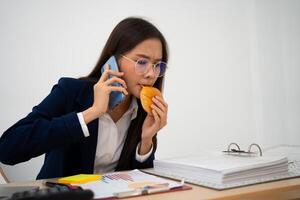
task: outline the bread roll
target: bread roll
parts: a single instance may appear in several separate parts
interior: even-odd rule
[[[155,87],[143,86],[143,87],[140,93],[140,98],[143,109],[150,115],[153,115],[151,105],[153,104],[152,99],[155,96],[162,96],[160,91],[156,88]]]

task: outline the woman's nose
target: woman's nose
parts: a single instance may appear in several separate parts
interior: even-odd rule
[[[146,74],[145,73],[145,77],[149,79],[149,78],[154,79],[152,78],[156,78],[157,75],[156,74],[152,65],[150,65]]]

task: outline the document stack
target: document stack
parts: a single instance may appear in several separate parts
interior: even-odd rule
[[[187,156],[178,158],[157,160],[154,161],[154,169],[157,174],[174,175],[178,177],[186,178],[186,180],[198,180],[203,183],[204,182],[221,185],[226,184],[237,185],[244,182],[257,182],[258,179],[267,179],[275,176],[288,174],[288,159],[284,156],[246,156],[225,154],[220,152],[216,153],[209,153],[198,156]]]

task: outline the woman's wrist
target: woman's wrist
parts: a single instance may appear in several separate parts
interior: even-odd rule
[[[151,149],[153,144],[152,139],[152,138],[150,139],[142,139],[140,143],[139,153],[140,155],[144,155],[148,153]]]
[[[99,116],[99,113],[95,112],[96,111],[92,108],[94,107],[91,107],[82,112],[83,117],[86,124],[87,124],[94,120],[98,118],[101,114]]]

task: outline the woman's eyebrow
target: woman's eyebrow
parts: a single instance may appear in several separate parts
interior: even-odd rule
[[[140,53],[135,55],[138,57],[141,57],[146,58],[150,60],[152,59],[148,56],[148,55]],[[157,61],[161,61],[163,59],[161,58],[158,58],[153,60]]]

